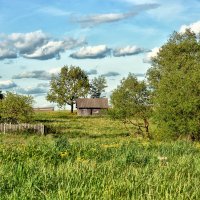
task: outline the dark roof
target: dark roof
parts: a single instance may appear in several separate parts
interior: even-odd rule
[[[79,108],[106,108],[110,107],[108,105],[108,99],[106,98],[80,98],[76,100],[76,107]]]

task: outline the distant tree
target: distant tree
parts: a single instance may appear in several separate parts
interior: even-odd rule
[[[150,101],[149,96],[149,91],[148,91],[146,83],[143,81],[138,81],[135,75],[130,73],[129,73],[128,77],[121,80],[121,84],[114,90],[111,96],[111,103],[113,108],[110,112],[110,114],[113,119],[118,119],[122,121],[125,125],[130,124],[138,128],[138,133],[142,134],[144,137],[144,131],[146,135],[146,136],[150,138],[149,129],[149,123],[148,119],[150,115],[151,111]]]
[[[154,116],[160,128],[163,133],[169,133],[170,135],[178,137],[182,135],[188,135],[194,139],[200,139],[200,41],[198,36],[190,30],[187,30],[183,33],[174,32],[170,37],[167,43],[162,46],[157,56],[153,60],[152,67],[148,70],[147,77],[153,92]]]
[[[17,123],[20,122],[26,122],[31,121],[31,120],[33,116],[33,97],[29,96],[20,95],[9,92],[7,92],[4,97],[0,102],[0,112],[1,120],[3,120],[5,122]]]
[[[103,92],[105,92],[105,89],[107,86],[106,78],[103,76],[98,76],[91,80],[90,87],[90,92],[89,92],[92,98],[100,98]]]
[[[4,98],[4,94],[3,96],[2,91],[0,91],[0,100],[1,100]]]
[[[47,100],[51,102],[55,102],[57,103],[59,107],[65,106],[67,104],[71,106],[71,112],[72,114],[74,109],[73,107],[77,98],[81,97],[85,97],[88,93],[90,87],[88,77],[86,73],[79,67],[71,66],[72,67],[64,66],[59,74],[55,76],[55,74],[52,78],[50,82],[50,90],[48,94],[47,95]]]

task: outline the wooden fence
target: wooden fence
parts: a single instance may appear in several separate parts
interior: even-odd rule
[[[16,124],[12,124],[0,123],[0,132],[5,133],[3,134],[13,132],[28,131],[42,134],[43,135],[45,131],[45,126],[42,124],[30,124],[26,123]]]

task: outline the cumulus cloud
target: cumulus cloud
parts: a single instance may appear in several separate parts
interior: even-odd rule
[[[109,77],[119,76],[120,74],[117,72],[109,71],[111,72],[108,72],[104,74],[102,74],[102,76]]]
[[[191,24],[187,25],[182,25],[180,29],[180,32],[183,33],[184,33],[186,29],[191,29],[195,34],[199,34],[200,32],[200,21],[198,21]]]
[[[17,54],[13,49],[8,46],[6,42],[1,42],[0,40],[0,60],[7,59],[12,59],[17,58]]]
[[[47,92],[46,88],[38,87],[29,87],[25,88],[17,88],[17,90],[16,90],[18,93],[30,95],[45,94]]]
[[[64,52],[69,49],[77,47],[83,44],[85,44],[86,43],[82,40],[79,41],[75,40],[71,39],[73,40],[57,41],[50,41],[39,48],[37,49],[33,52],[29,54],[24,54],[23,57],[33,59],[45,60],[54,58],[59,59],[60,59],[60,53]]]
[[[13,76],[12,79],[17,79],[32,78],[42,80],[50,80],[53,74],[54,75],[55,75],[59,73],[61,68],[54,68],[47,71],[43,70],[38,70],[23,72],[19,74]]]
[[[111,54],[111,49],[109,48],[105,45],[99,45],[97,46],[88,46],[80,48],[77,52],[71,54],[70,57],[77,59],[89,59],[87,58],[92,59],[103,58]]]
[[[10,89],[18,86],[17,85],[17,84],[10,80],[3,80],[5,81],[0,81],[0,89]]]
[[[97,70],[96,69],[92,69],[88,71],[86,71],[87,75],[96,75],[97,74]]]
[[[39,71],[24,72],[17,75],[15,75],[11,78],[16,79],[31,78],[33,78],[43,80],[50,80],[51,78],[51,74],[43,70],[37,70]]]
[[[154,48],[148,53],[147,54],[145,58],[143,60],[144,63],[151,63],[153,58],[155,58],[157,55],[160,49],[161,48],[156,47]]]
[[[39,83],[34,87],[26,87],[24,88],[20,87],[16,88],[16,92],[23,94],[30,95],[41,95],[46,94],[48,89],[49,85],[48,83]]]
[[[68,38],[62,40],[58,40],[51,38],[46,34],[41,31],[34,31],[36,32],[24,33],[13,33],[9,35],[1,35],[0,40],[0,59],[12,58],[16,58],[20,56],[27,58],[34,59],[45,60],[55,58],[59,59],[60,57],[60,53],[64,52],[67,50],[75,48],[86,44],[85,40],[84,39],[80,39]]]
[[[151,3],[150,4],[146,4],[136,5],[131,11],[124,13],[111,13],[101,14],[97,14],[86,16],[79,17],[73,20],[74,21],[80,24],[84,27],[92,27],[96,25],[107,23],[110,23],[119,21],[136,16],[137,15],[141,12],[143,12],[143,11],[157,8],[159,5],[160,4]]]
[[[32,50],[43,44],[49,39],[47,35],[41,31],[39,29],[38,31],[27,33],[13,33],[7,36],[7,43],[9,44],[19,51],[20,54],[29,53],[27,52],[32,52]]]
[[[126,56],[136,55],[142,53],[147,52],[147,50],[141,48],[136,46],[125,46],[127,47],[118,48],[113,50],[113,56],[117,57]]]

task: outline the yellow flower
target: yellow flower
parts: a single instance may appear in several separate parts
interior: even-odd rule
[[[90,161],[84,159],[80,157],[77,157],[76,161],[79,162],[84,163],[82,164],[86,164]]]
[[[61,152],[60,155],[62,158],[66,157],[70,154],[67,152]]]
[[[105,144],[101,146],[106,149],[109,148],[117,148],[121,145],[117,144],[111,144],[109,145]]]

